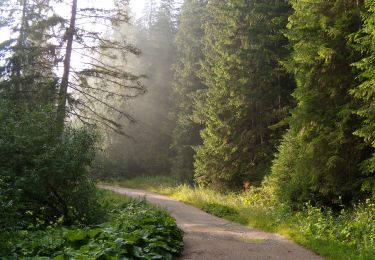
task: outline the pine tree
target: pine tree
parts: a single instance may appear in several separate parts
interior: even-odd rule
[[[342,0],[329,1],[321,0],[309,0],[301,1],[293,0],[292,5],[295,13],[289,18],[287,34],[293,50],[291,58],[285,64],[289,71],[293,73],[297,83],[297,87],[293,94],[297,104],[289,120],[290,128],[279,148],[279,156],[274,162],[272,171],[277,193],[281,199],[294,205],[298,205],[302,202],[310,201],[317,204],[334,205],[342,202],[346,203],[359,194],[362,178],[358,165],[368,154],[368,149],[360,139],[352,134],[357,129],[359,120],[351,111],[356,107],[353,99],[348,93],[356,84],[356,71],[351,65],[359,55],[348,43],[348,37],[359,29],[361,25],[360,12],[362,5],[360,1]]]
[[[262,179],[270,170],[270,165],[277,141],[282,133],[282,129],[273,130],[269,128],[279,122],[285,115],[285,110],[289,103],[289,94],[294,85],[289,76],[282,68],[279,61],[285,58],[288,52],[284,47],[288,42],[280,31],[285,27],[290,10],[289,4],[284,1],[209,1],[208,6],[209,19],[205,26],[204,52],[205,58],[203,64],[202,75],[208,88],[203,101],[201,101],[206,127],[202,132],[203,145],[197,148],[195,166],[196,172],[195,177],[199,184],[217,187],[232,188],[239,189],[245,179],[254,184],[259,184]]]
[[[205,12],[207,1],[203,0],[186,0],[182,7],[179,22],[178,32],[176,37],[177,53],[178,53],[177,62],[174,67],[174,103],[176,127],[173,132],[172,141],[172,146],[174,154],[171,160],[171,171],[181,179],[192,180],[194,172],[194,153],[193,146],[201,144],[201,139],[199,133],[202,126],[194,120],[194,115],[198,112],[195,111],[194,100],[200,90],[205,88],[204,84],[198,76],[198,73],[201,67],[200,62],[203,58],[202,48],[203,49],[201,41],[203,37],[204,33],[202,25],[204,20]]]

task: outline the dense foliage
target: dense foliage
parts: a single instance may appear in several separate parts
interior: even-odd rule
[[[106,194],[106,203],[104,204],[106,211],[110,212],[108,221],[102,224],[94,226],[79,228],[66,228],[52,225],[43,230],[26,230],[13,233],[9,238],[5,234],[0,235],[0,258],[7,259],[34,257],[60,259],[172,259],[172,255],[177,255],[182,249],[182,231],[178,229],[174,220],[163,210],[151,206],[143,201],[133,200],[118,197],[114,195]]]
[[[295,12],[289,19],[287,34],[293,51],[291,58],[284,64],[294,75],[298,86],[292,95],[297,100],[297,106],[293,110],[289,122],[290,128],[284,138],[279,150],[279,156],[274,162],[272,170],[278,196],[284,201],[297,205],[307,201],[325,205],[338,204],[342,202],[347,203],[354,198],[359,198],[363,177],[359,164],[369,156],[369,149],[363,141],[353,134],[358,128],[361,120],[352,112],[356,107],[356,102],[349,93],[358,83],[356,79],[358,74],[351,64],[362,56],[352,48],[348,38],[361,27],[360,13],[362,6],[359,2],[347,1],[291,1]]]
[[[182,249],[182,233],[165,211],[153,208],[142,202],[110,203],[106,206],[99,202],[103,195],[98,191],[91,174],[91,166],[98,150],[97,126],[103,126],[123,135],[122,124],[112,119],[113,115],[127,122],[134,122],[133,117],[112,102],[120,98],[134,98],[145,91],[138,77],[116,65],[125,63],[127,54],[139,55],[139,50],[122,38],[112,39],[106,28],[113,28],[129,21],[127,2],[116,1],[110,8],[85,8],[85,3],[75,0],[69,2],[28,0],[22,1],[2,0],[0,11],[0,31],[10,32],[10,39],[1,39],[0,46],[0,228],[0,259],[52,258],[57,259],[121,259],[125,258],[140,259],[170,259]],[[60,4],[67,4],[70,8],[61,12]],[[81,58],[79,67],[72,61],[77,57]],[[96,110],[96,103],[102,104],[102,111]],[[96,24],[82,29],[82,24]]]
[[[89,170],[97,150],[97,135],[93,128],[97,125],[103,125],[121,132],[120,125],[93,110],[93,100],[106,106],[113,113],[122,115],[129,120],[126,113],[114,107],[103,98],[99,98],[94,92],[87,93],[87,88],[113,95],[104,84],[93,86],[92,84],[98,78],[116,83],[117,89],[130,90],[136,96],[143,86],[137,81],[138,77],[105,62],[117,60],[125,61],[125,54],[139,52],[135,47],[125,41],[114,41],[103,36],[104,31],[100,31],[100,26],[83,30],[77,20],[83,23],[94,20],[102,26],[128,22],[127,9],[121,4],[116,5],[111,9],[91,8],[77,8],[77,0],[69,2],[70,11],[63,12],[57,7],[62,1],[22,1],[2,0],[0,13],[1,21],[0,26],[1,32],[9,32],[9,39],[1,39],[0,46],[0,202],[2,209],[0,215],[0,228],[16,230],[35,225],[42,226],[58,219],[65,224],[91,224],[99,221],[103,212],[98,206],[95,186]],[[73,68],[72,60],[73,44],[76,55],[86,57],[82,61],[81,68]],[[114,49],[120,56],[113,55],[100,62],[93,56]]]
[[[363,14],[364,25],[362,29],[357,33],[354,47],[355,47],[365,55],[365,57],[354,65],[361,70],[360,78],[362,80],[360,85],[351,90],[351,94],[361,101],[360,105],[355,112],[362,117],[361,126],[354,134],[364,138],[365,142],[375,148],[375,66],[374,60],[375,54],[375,46],[373,39],[375,32],[375,2],[372,0],[366,0],[366,10]],[[362,188],[367,191],[371,191],[375,195],[375,152],[373,148],[372,156],[361,163],[361,169],[365,176]]]
[[[96,133],[88,129],[75,129],[67,126],[61,135],[56,124],[50,123],[55,121],[55,114],[51,108],[21,106],[11,107],[12,103],[1,101],[0,106],[0,203],[2,207],[0,214],[0,226],[2,230],[22,228],[28,225],[41,224],[61,218],[64,223],[92,223],[98,220],[101,214],[96,201],[95,185],[90,177],[88,168],[94,158],[96,150]]]
[[[177,61],[173,68],[174,70],[174,100],[173,115],[176,125],[173,131],[172,138],[171,147],[174,152],[171,161],[171,172],[181,179],[192,181],[194,174],[194,153],[193,146],[201,144],[200,132],[202,125],[199,114],[200,112],[196,105],[200,98],[198,98],[205,86],[203,82],[199,77],[199,72],[201,68],[200,62],[203,58],[203,49],[202,38],[204,34],[203,25],[205,18],[205,9],[207,2],[206,0],[191,0],[185,1],[180,14],[178,31],[176,37],[176,44],[178,56]]]
[[[204,104],[200,113],[205,115],[203,122],[205,127],[202,132],[203,146],[198,146],[195,164],[195,177],[198,184],[212,186],[218,188],[240,188],[243,181],[247,180],[255,184],[259,184],[264,176],[269,172],[271,160],[275,151],[275,147],[283,132],[281,128],[270,129],[285,116],[285,111],[290,102],[289,94],[293,87],[293,82],[290,77],[283,69],[279,61],[287,57],[288,52],[285,48],[287,41],[280,31],[286,26],[288,16],[291,11],[289,4],[283,1],[210,1],[207,7],[208,18],[205,24],[204,49],[203,67],[201,72],[208,89],[203,99]]]
[[[341,202],[347,206],[373,196],[374,184],[374,91],[373,55],[374,1],[324,0],[285,1],[281,0],[222,1],[186,0],[181,6],[181,10],[177,18],[174,2],[165,0],[159,5],[149,0],[144,16],[134,28],[136,38],[144,52],[144,60],[140,63],[129,62],[138,69],[143,68],[150,77],[147,83],[150,91],[143,98],[124,104],[134,110],[134,117],[140,120],[138,125],[125,127],[135,137],[135,143],[112,136],[107,141],[106,160],[102,161],[112,167],[104,167],[104,172],[116,172],[115,177],[168,174],[201,186],[209,186],[218,190],[237,190],[251,186],[265,186],[274,190],[278,200],[300,209],[306,202],[338,209]]]

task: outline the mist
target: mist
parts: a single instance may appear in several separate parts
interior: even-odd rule
[[[125,70],[141,76],[140,80],[145,87],[146,91],[143,95],[139,95],[135,98],[123,99],[116,101],[118,106],[131,115],[135,122],[129,123],[120,117],[112,119],[123,125],[123,131],[125,135],[120,135],[111,131],[103,130],[103,151],[98,156],[98,165],[97,174],[115,177],[132,177],[144,175],[170,174],[171,138],[175,124],[173,116],[173,66],[176,61],[176,53],[175,40],[177,29],[176,25],[177,19],[176,6],[166,1],[159,5],[150,0],[145,6],[141,18],[136,19],[130,24],[123,24],[117,30],[121,32],[118,36],[126,35],[126,39],[139,49],[141,54],[126,57],[126,66]]]

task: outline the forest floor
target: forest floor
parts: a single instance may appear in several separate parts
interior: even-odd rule
[[[209,214],[203,211],[168,197],[151,192],[142,190],[132,189],[103,185],[102,188],[132,197],[143,197],[150,202],[167,209],[176,220],[178,225],[184,232],[184,250],[182,256],[178,259],[192,259],[217,260],[226,259],[231,260],[254,259],[322,259],[321,257],[296,244],[277,234],[267,233],[222,219]]]

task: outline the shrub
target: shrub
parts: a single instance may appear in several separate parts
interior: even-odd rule
[[[0,205],[8,210],[0,214],[0,229],[32,227],[60,219],[65,223],[92,223],[98,220],[101,214],[96,199],[96,188],[90,177],[88,169],[93,159],[96,149],[96,133],[86,128],[77,129],[67,126],[62,133],[55,124],[55,113],[51,107],[11,107],[5,102],[0,102]]]

